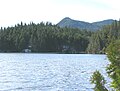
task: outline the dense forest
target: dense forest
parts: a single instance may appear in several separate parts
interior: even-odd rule
[[[33,23],[27,24],[23,24],[21,21],[21,23],[16,25],[13,27],[1,28],[0,31],[0,51],[3,52],[24,52],[25,49],[28,49],[32,51],[30,52],[45,52],[64,53],[104,53],[106,48],[110,42],[111,42],[117,39],[120,39],[120,21],[116,21],[111,25],[106,26],[101,30],[99,30],[95,32],[79,29],[65,27],[63,28],[58,27],[60,26],[54,25],[53,25],[50,23],[49,22],[45,23],[42,22],[38,24]]]
[[[108,45],[113,41],[120,39],[120,21],[114,21],[114,23],[110,25],[106,26],[103,27],[103,29],[92,34],[92,36],[90,38],[87,50],[89,53],[105,53],[105,51]]]
[[[42,23],[38,24],[31,23],[27,25],[28,24],[23,24],[21,21],[21,24],[18,24],[13,27],[3,28],[5,29],[1,28],[0,33],[0,51],[3,52],[23,52],[25,48],[26,49],[30,49],[33,52],[50,52],[67,53],[74,53],[85,52],[89,41],[88,41],[91,35],[91,32],[79,30],[80,29],[65,28],[61,28],[57,26],[47,22],[47,23],[40,22]]]

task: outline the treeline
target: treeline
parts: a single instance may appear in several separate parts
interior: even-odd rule
[[[64,27],[66,28],[60,28],[60,27],[56,25],[52,25],[51,23],[44,23],[42,22],[38,24],[33,23],[27,24],[23,24],[21,21],[21,23],[16,25],[13,27],[1,28],[0,31],[0,51],[3,52],[24,52],[25,49],[28,49],[32,51],[33,52],[48,52],[67,53],[105,53],[106,47],[113,41],[117,39],[120,39],[120,21],[116,21],[111,25],[109,25],[102,28],[104,29],[94,32],[89,31],[85,30],[83,30],[71,28]]]
[[[114,23],[112,25],[104,26],[103,29],[92,34],[92,36],[90,38],[87,50],[89,54],[90,53],[105,53],[105,51],[108,45],[113,41],[120,39],[120,21],[114,21]]]
[[[65,28],[61,28],[57,26],[47,22],[48,23],[45,23],[41,22],[40,24],[36,24],[32,23],[28,24],[23,24],[21,21],[21,24],[18,24],[13,27],[3,28],[0,29],[0,51],[3,52],[22,52],[26,49],[30,49],[33,52],[50,52],[67,53],[75,53],[86,52],[87,47],[89,42],[88,40],[92,33],[85,30],[86,31],[78,30],[80,29]]]

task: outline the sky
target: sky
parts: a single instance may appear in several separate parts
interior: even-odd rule
[[[39,23],[43,21],[44,22],[52,22],[53,24],[57,24],[60,20],[66,17],[70,17],[71,19],[83,21],[90,22],[94,22],[103,20],[108,19],[114,19],[119,20],[120,16],[120,9],[119,0],[0,0],[0,27],[14,26],[16,24],[21,22],[22,21],[24,23],[31,23],[29,22]]]

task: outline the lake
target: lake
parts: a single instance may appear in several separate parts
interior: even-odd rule
[[[1,53],[0,56],[0,91],[93,91],[93,89],[94,85],[90,84],[90,77],[95,70],[100,70],[100,72],[104,75],[107,80],[108,81],[106,73],[105,68],[107,65],[109,63],[107,58],[106,55],[102,55],[84,54],[35,54],[29,53],[31,54],[19,53]]]

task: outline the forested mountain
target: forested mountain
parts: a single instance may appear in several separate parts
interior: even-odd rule
[[[111,42],[115,40],[120,39],[120,21],[115,21],[110,25],[104,26],[101,30],[93,32],[91,31],[84,30],[84,31],[77,28],[70,28],[66,27],[62,28],[57,25],[53,25],[50,23],[44,23],[42,22],[38,24],[33,23],[27,24],[23,24],[21,21],[21,24],[18,24],[13,27],[1,28],[0,31],[0,51],[3,52],[24,52],[25,49],[28,49],[32,51],[33,52],[48,52],[67,53],[105,53],[106,48]]]
[[[102,27],[108,25],[110,25],[116,20],[110,19],[101,21],[91,23],[98,26],[100,26],[102,29]]]
[[[114,21],[115,20],[110,19],[102,21],[90,23],[82,21],[74,20],[68,17],[67,17],[63,19],[57,24],[57,25],[61,27],[68,27],[73,28],[84,29],[92,31],[101,30],[103,26],[107,25],[111,25]]]

